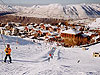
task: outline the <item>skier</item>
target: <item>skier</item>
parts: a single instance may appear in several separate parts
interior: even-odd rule
[[[53,60],[54,53],[56,49],[54,46],[51,50],[50,52],[49,50],[49,54],[48,52],[49,56],[48,60],[49,62],[51,57]]]
[[[7,44],[7,48],[4,50],[6,53],[6,55],[4,61],[5,63],[8,56],[10,60],[9,62],[12,63],[11,56],[11,51],[10,44]]]

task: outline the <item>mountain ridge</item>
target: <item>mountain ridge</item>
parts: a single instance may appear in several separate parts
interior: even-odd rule
[[[10,8],[10,10],[17,11],[17,15],[20,16],[34,17],[43,18],[49,18],[64,19],[76,19],[91,18],[95,18],[100,17],[100,4],[79,4],[71,5],[73,4],[69,5],[54,4],[51,4],[47,5],[34,5],[30,7],[18,6],[9,6],[11,7],[7,6],[9,7],[2,5],[0,5],[1,7],[0,6],[0,11],[2,11],[2,8],[6,10],[7,11],[8,9],[6,8]]]

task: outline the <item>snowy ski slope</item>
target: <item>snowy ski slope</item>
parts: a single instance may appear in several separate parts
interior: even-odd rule
[[[3,59],[5,55],[4,50],[5,49],[1,38],[0,39],[0,75],[100,75],[100,59],[98,56],[97,58],[93,57],[92,53],[100,51],[100,44],[98,44],[88,47],[89,49],[85,51],[86,50],[82,50],[82,48],[69,48],[59,47],[54,44],[46,43],[41,41],[39,42],[34,43],[28,40],[22,39],[17,37],[9,36],[3,36],[4,40],[5,38],[5,43],[10,43],[11,45],[12,53],[11,55],[13,60],[11,64],[6,63],[2,63],[2,50],[3,52]],[[49,63],[47,59],[48,57],[48,52],[53,48],[51,47],[55,47],[57,48],[54,53],[54,58],[50,60],[50,62]],[[18,44],[17,45],[16,40],[18,40]],[[78,62],[79,60],[79,64]]]

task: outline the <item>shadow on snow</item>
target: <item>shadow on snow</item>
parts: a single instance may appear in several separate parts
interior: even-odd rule
[[[4,35],[3,34],[3,39],[4,39],[3,41],[0,37],[0,42],[4,43],[2,42],[5,41],[5,43],[10,43],[10,44],[18,42],[19,45],[24,45],[31,44],[35,44],[31,41],[28,41],[21,38],[8,36]]]

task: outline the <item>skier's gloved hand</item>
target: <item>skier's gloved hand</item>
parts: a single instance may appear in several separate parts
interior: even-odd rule
[[[8,53],[8,51],[5,52]]]

